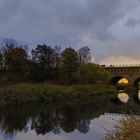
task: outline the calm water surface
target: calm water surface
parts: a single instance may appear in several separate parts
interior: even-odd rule
[[[8,107],[0,110],[0,140],[87,140],[100,140],[104,138],[106,134],[114,129],[114,126],[118,124],[119,120],[126,117],[124,114],[130,111],[134,112],[135,114],[140,115],[140,105],[135,102],[128,102],[128,104],[121,104],[117,102],[115,104],[114,100],[105,100],[98,97],[94,101],[80,105],[57,105],[53,106],[43,105],[27,105],[12,107]],[[123,95],[123,99],[124,97],[126,95]]]
[[[46,128],[42,129],[44,130],[39,130],[40,128],[36,128],[36,126],[31,126],[33,125],[31,121],[32,120],[30,120],[24,129],[20,131],[21,130],[16,130],[13,132],[11,134],[2,129],[1,128],[1,133],[0,140],[83,140],[88,139],[86,140],[91,140],[95,139],[96,140],[100,140],[105,136],[108,131],[113,129],[113,128],[117,123],[123,116],[115,114],[106,114],[102,115],[99,115],[101,116],[92,120],[80,120],[77,124],[76,123],[77,127],[74,131],[73,129],[69,130],[66,128],[62,126],[62,128],[56,123],[57,124],[53,124],[52,129],[51,131]],[[37,126],[40,127],[45,127],[43,126]],[[72,123],[70,122],[69,122],[67,123]]]

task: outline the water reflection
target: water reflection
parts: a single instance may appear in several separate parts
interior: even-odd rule
[[[125,103],[125,104],[129,102],[127,101],[131,101],[131,103],[135,103],[140,104],[140,90],[139,90],[135,88],[131,91],[123,90],[118,90],[117,98],[116,101],[115,99],[116,103],[121,103],[119,102],[124,103]]]
[[[72,132],[76,130],[80,132],[81,133],[86,134],[90,129],[90,122],[92,114],[89,114],[90,110],[94,110],[93,111],[95,110],[91,108],[84,108],[86,109],[82,111],[82,109],[80,108],[75,108],[67,106],[60,109],[50,109],[40,108],[36,110],[39,112],[35,112],[31,110],[28,108],[29,110],[22,108],[20,109],[24,109],[20,111],[20,110],[18,107],[16,111],[11,108],[10,110],[2,110],[1,114],[0,123],[1,132],[3,132],[5,136],[10,137],[17,134],[17,133],[22,132],[22,131],[27,132],[30,130],[31,130],[35,131],[37,135],[42,134],[40,135],[44,135],[51,132],[55,134],[59,134],[62,132],[68,133]]]
[[[5,108],[0,110],[0,140],[26,140],[24,139],[33,140],[83,140],[87,139],[90,140],[94,140],[92,139],[98,140],[102,139],[107,132],[106,130],[110,129],[116,124],[116,120],[123,116],[115,114],[124,112],[126,106],[120,106],[112,103],[110,100],[100,96],[88,103],[72,105],[63,105],[57,106],[59,105],[49,107],[44,105],[32,105],[12,107]],[[140,109],[140,107],[136,108],[135,106],[131,108],[129,104],[129,108],[134,112],[138,112],[136,111]],[[116,115],[110,114],[105,114],[105,112],[112,112]]]
[[[122,93],[118,93],[117,98],[123,103],[127,103],[129,100],[129,95],[127,93],[123,92]]]
[[[138,90],[138,98],[140,102],[140,90]]]
[[[124,116],[120,114],[104,114],[99,117],[90,121],[90,124],[88,121],[84,121],[83,123],[79,125],[79,128],[80,132],[84,133],[84,135],[81,135],[78,131],[74,131],[70,133],[66,133],[65,131],[61,130],[61,133],[60,133],[56,135],[55,133],[49,132],[44,135],[40,134],[39,136],[36,132],[36,130],[30,128],[30,126],[28,126],[28,130],[27,132],[21,131],[22,132],[17,132],[17,134],[13,136],[12,135],[8,135],[0,136],[0,140],[13,140],[11,139],[18,140],[26,140],[24,139],[33,140],[68,140],[84,140],[86,139],[91,140],[96,139],[94,140],[99,140],[103,139],[107,132],[112,130],[117,123],[120,119],[124,118]],[[89,129],[89,123],[90,125],[90,132]],[[87,132],[88,130],[88,134]]]

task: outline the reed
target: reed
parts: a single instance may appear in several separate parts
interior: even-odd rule
[[[114,133],[108,134],[108,137],[107,135],[106,140],[140,140],[140,119],[137,118],[137,119],[134,117],[130,117],[130,118],[122,120],[120,123],[120,125],[116,127],[115,134]]]
[[[18,84],[5,86],[1,86],[0,89],[0,105],[15,104],[26,103],[26,102],[30,103],[35,102],[44,102],[49,104],[55,102],[60,101],[67,101],[72,102],[79,101],[87,99],[89,99],[94,96],[100,96],[105,97],[108,95],[113,95],[115,91],[115,90],[113,87],[105,85],[75,85],[67,86],[59,85],[55,85],[43,83],[39,84],[23,83],[22,84]]]

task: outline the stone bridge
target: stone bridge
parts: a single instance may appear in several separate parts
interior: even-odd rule
[[[101,66],[105,67],[105,69],[109,71],[111,75],[110,81],[111,82],[109,83],[114,85],[118,83],[118,81],[122,79],[122,78],[126,78],[128,81],[130,86],[131,85],[138,85],[140,81],[140,65],[111,65],[109,66],[103,65]]]

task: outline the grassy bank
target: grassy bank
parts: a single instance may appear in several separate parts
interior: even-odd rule
[[[121,122],[120,126],[116,128],[115,136],[114,134],[109,134],[106,139],[107,140],[140,140],[140,119],[137,119],[133,117],[131,118],[130,118],[126,120],[121,121]]]
[[[17,104],[23,103],[42,102],[50,104],[56,102],[70,102],[68,103],[74,102],[76,103],[82,101],[90,100],[94,98],[96,96],[102,96],[102,98],[104,98],[108,96],[112,96],[114,94],[115,90],[113,87],[105,85],[82,85],[64,86],[60,85],[42,84],[37,84],[25,83],[23,84],[18,84],[14,85],[2,86],[0,88],[0,105]]]

